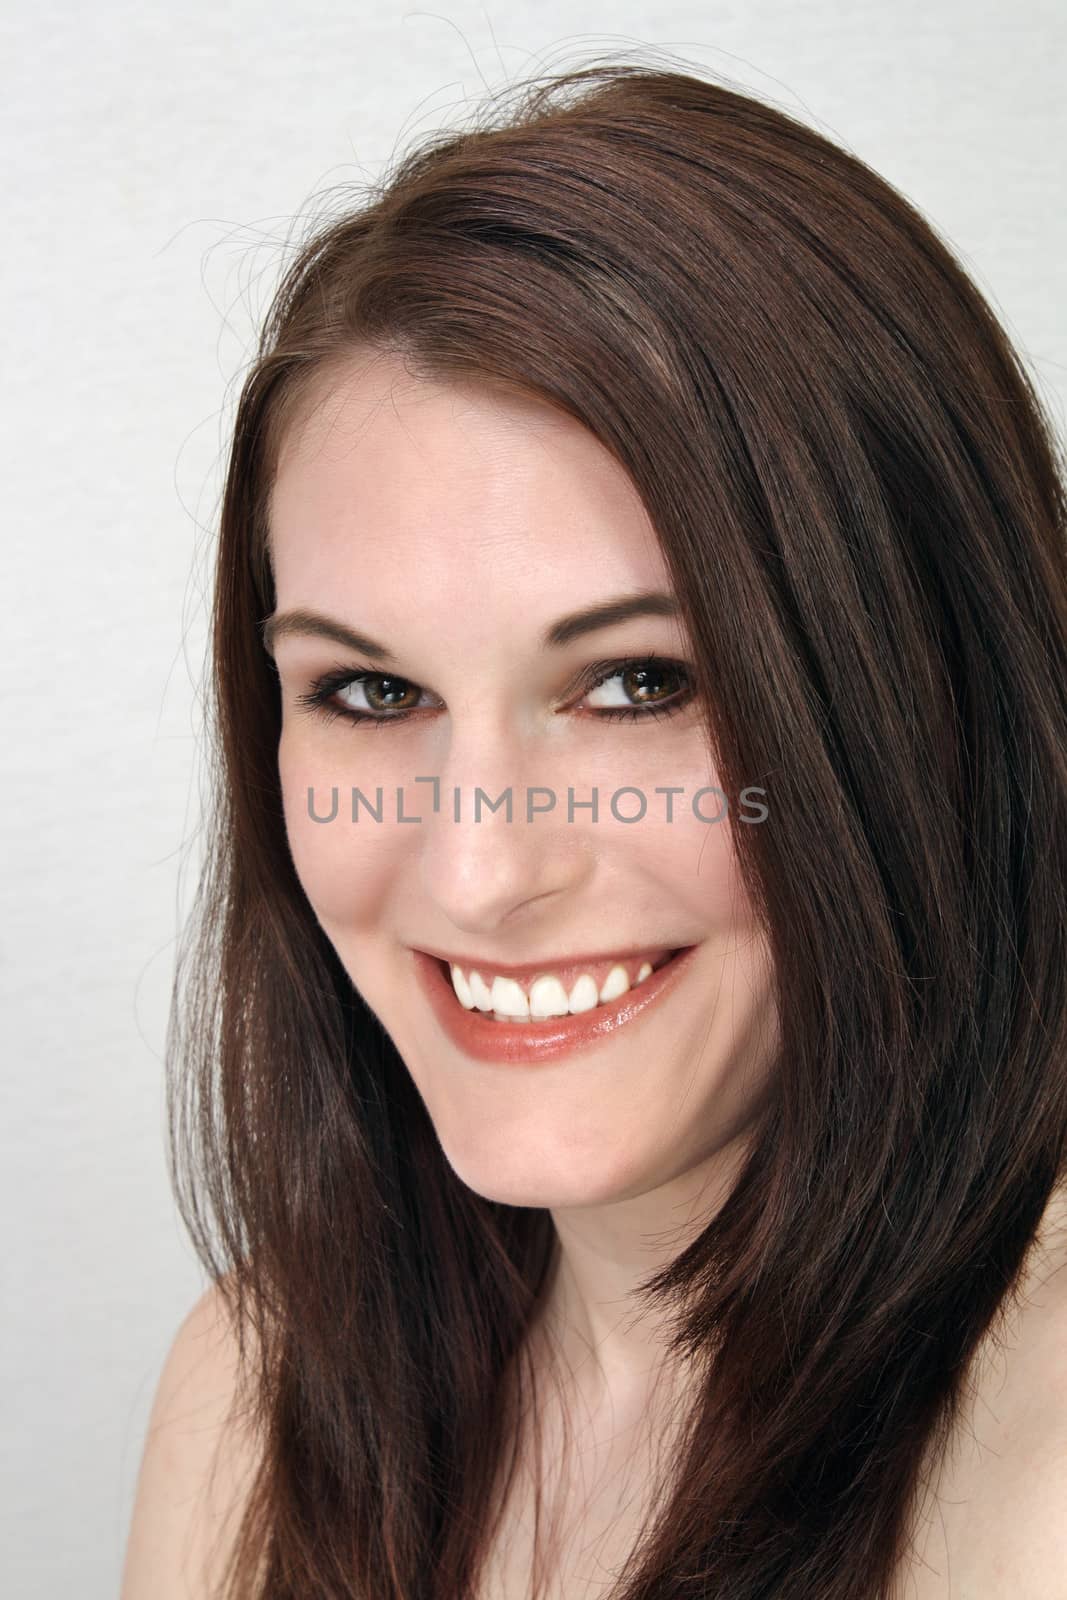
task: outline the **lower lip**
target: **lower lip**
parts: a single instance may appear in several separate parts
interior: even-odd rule
[[[600,1004],[585,1013],[515,1024],[493,1020],[492,1015],[463,1007],[455,994],[451,980],[438,959],[413,949],[417,976],[441,1026],[453,1043],[468,1056],[485,1062],[510,1064],[543,1062],[592,1047],[610,1038],[649,1010],[673,991],[691,964],[697,945],[679,951],[637,986],[611,1002]]]

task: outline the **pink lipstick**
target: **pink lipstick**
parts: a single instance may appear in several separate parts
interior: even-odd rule
[[[417,978],[443,1031],[460,1050],[476,1060],[500,1064],[536,1064],[588,1049],[607,1040],[670,995],[690,966],[696,945],[679,949],[643,981],[614,1000],[573,1015],[513,1023],[495,1020],[491,1014],[465,1008],[456,996],[446,962],[419,950],[412,950]]]

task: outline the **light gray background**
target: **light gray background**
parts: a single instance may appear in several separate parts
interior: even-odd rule
[[[0,964],[5,1034],[0,1171],[4,1416],[0,1488],[0,1589],[14,1600],[104,1600],[117,1592],[147,1416],[166,1349],[203,1282],[172,1205],[164,1161],[161,1059],[178,919],[188,907],[197,861],[199,686],[206,634],[206,590],[227,425],[255,327],[291,241],[325,187],[375,177],[396,147],[462,113],[465,100],[537,68],[581,64],[602,53],[654,45],[800,114],[884,173],[933,220],[988,296],[1033,370],[1063,432],[1067,338],[1064,302],[1067,13],[1057,1],[792,0],[662,5],[549,0],[415,10],[398,3],[246,0],[34,6],[5,0],[0,12],[0,97],[6,180],[0,286],[2,428],[4,769],[0,813],[4,888]]]

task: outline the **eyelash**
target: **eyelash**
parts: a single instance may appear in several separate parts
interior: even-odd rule
[[[595,676],[583,686],[583,697],[620,674],[632,670],[665,668],[685,679],[685,685],[678,699],[668,704],[627,707],[596,708],[589,714],[599,720],[626,721],[649,720],[673,715],[690,703],[693,691],[692,679],[685,664],[650,655],[597,663],[588,670]],[[416,687],[408,680],[394,675],[365,670],[338,668],[320,676],[314,680],[308,693],[296,696],[297,703],[327,721],[340,718],[351,723],[370,724],[375,727],[406,720],[415,713],[413,708],[398,712],[375,714],[329,704],[332,696],[350,685],[376,679]]]

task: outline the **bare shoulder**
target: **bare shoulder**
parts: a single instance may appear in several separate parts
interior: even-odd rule
[[[981,1354],[964,1412],[932,1497],[926,1500],[920,1558],[910,1570],[899,1600],[1001,1600],[1004,1595],[1026,1596],[1028,1600],[1064,1600],[1067,1595],[1067,1199],[1057,1193],[1050,1204],[1043,1227],[1045,1246],[1035,1255],[1027,1274],[1019,1311]]]
[[[259,1444],[239,1405],[241,1371],[237,1338],[222,1290],[213,1284],[195,1303],[179,1327],[164,1362],[148,1425],[128,1539],[120,1600],[208,1600],[228,1552],[258,1464]]]

